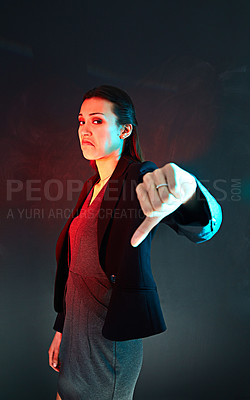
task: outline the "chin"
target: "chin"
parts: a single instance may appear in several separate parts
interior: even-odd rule
[[[89,153],[82,150],[83,157],[88,160],[91,161],[96,159],[92,156],[93,155],[87,154]]]

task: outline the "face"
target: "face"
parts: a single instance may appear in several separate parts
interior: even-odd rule
[[[123,127],[116,124],[117,117],[112,110],[113,103],[101,98],[94,98],[86,99],[82,104],[79,115],[79,127],[78,131],[81,149],[84,157],[89,160],[94,160],[109,156],[113,154],[116,155],[121,154],[124,140],[119,137],[123,130]],[[83,143],[85,139],[87,143]]]

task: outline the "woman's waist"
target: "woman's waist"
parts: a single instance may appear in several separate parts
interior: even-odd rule
[[[104,271],[100,271],[100,272],[97,271],[93,273],[94,272],[91,273],[85,270],[81,270],[80,268],[70,266],[69,269],[69,276],[72,275],[72,277],[77,277],[85,282],[89,282],[89,284],[96,284],[101,285],[107,288],[109,290],[112,286],[109,280]]]
[[[105,280],[105,277],[96,275],[94,276],[83,276],[73,271],[69,271],[69,274],[67,282],[67,291],[71,298],[72,293],[77,294],[78,298],[82,298],[85,302],[87,298],[91,298],[106,307],[108,306],[110,298],[112,292],[112,288],[110,283],[107,278]]]

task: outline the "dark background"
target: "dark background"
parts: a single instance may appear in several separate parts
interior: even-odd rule
[[[144,339],[144,365],[135,390],[134,400],[242,400],[250,399],[249,358],[250,297],[249,286],[249,213],[250,191],[249,162],[250,94],[249,51],[250,1],[157,1],[151,2],[128,1],[120,3],[113,1],[71,2],[67,1],[25,2],[6,1],[1,3],[1,126],[1,221],[2,233],[0,246],[1,262],[0,294],[1,298],[1,397],[5,399],[55,399],[57,375],[48,365],[48,349],[54,334],[53,288],[55,273],[55,246],[57,238],[69,214],[59,213],[73,208],[83,182],[94,173],[87,161],[83,159],[77,136],[77,117],[83,93],[94,86],[105,83],[121,87],[131,95],[136,106],[140,137],[146,160],[152,160],[160,167],[171,161],[196,175],[222,205],[224,221],[221,229],[211,241],[196,245],[160,224],[152,245],[152,268],[157,284],[168,329],[165,333]],[[21,189],[8,199],[8,184],[12,179],[19,182]],[[73,196],[66,191],[68,181],[75,183]],[[36,200],[29,198],[28,183],[32,180],[33,191]],[[58,181],[61,185],[61,195],[56,198]]]

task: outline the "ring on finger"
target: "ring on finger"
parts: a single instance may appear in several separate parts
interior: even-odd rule
[[[162,183],[164,184],[160,184],[156,186],[157,191],[159,187],[164,186],[168,186],[166,187],[170,186],[166,183]]]

